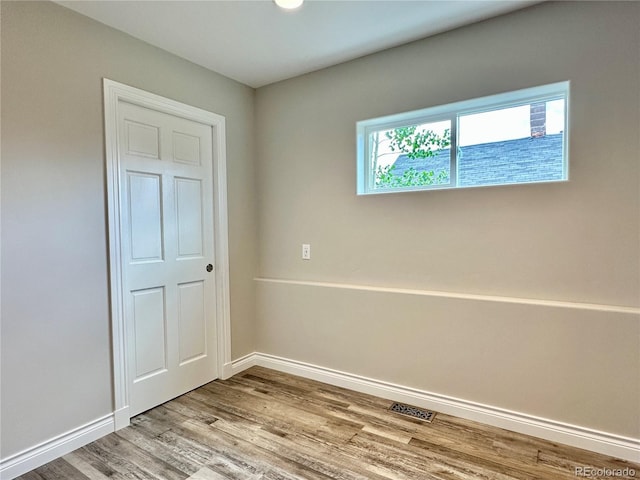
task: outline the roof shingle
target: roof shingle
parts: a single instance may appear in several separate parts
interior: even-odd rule
[[[563,133],[533,137],[460,147],[458,158],[458,186],[472,186],[560,180],[563,178]],[[399,156],[394,163],[394,174],[402,176],[405,171],[413,167],[417,172],[433,170],[436,175],[443,170],[449,172],[450,150],[438,150],[434,156],[426,159],[411,159],[405,155]]]

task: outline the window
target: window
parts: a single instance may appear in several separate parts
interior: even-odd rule
[[[358,194],[372,194],[405,191],[560,181],[568,180],[567,136],[569,81],[552,84],[358,122],[357,127]]]

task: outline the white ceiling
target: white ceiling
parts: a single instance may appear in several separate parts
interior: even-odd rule
[[[424,0],[306,0],[302,7],[294,11],[283,11],[270,0],[244,0],[174,1],[134,0],[124,1],[102,0],[95,1],[59,0],[59,4],[207,68],[253,87],[258,87],[306,73],[528,6],[540,0],[450,0],[446,1]]]

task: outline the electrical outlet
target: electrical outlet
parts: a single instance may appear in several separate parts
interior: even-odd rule
[[[302,244],[302,259],[305,260],[310,260],[311,258],[311,248],[310,244]]]

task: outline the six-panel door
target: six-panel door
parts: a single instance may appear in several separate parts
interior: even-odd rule
[[[122,256],[125,299],[125,316],[131,416],[140,413],[216,378],[215,275],[206,268],[208,264],[214,264],[213,219],[213,184],[212,131],[210,126],[121,101],[119,110],[118,139],[120,163],[120,184]]]

